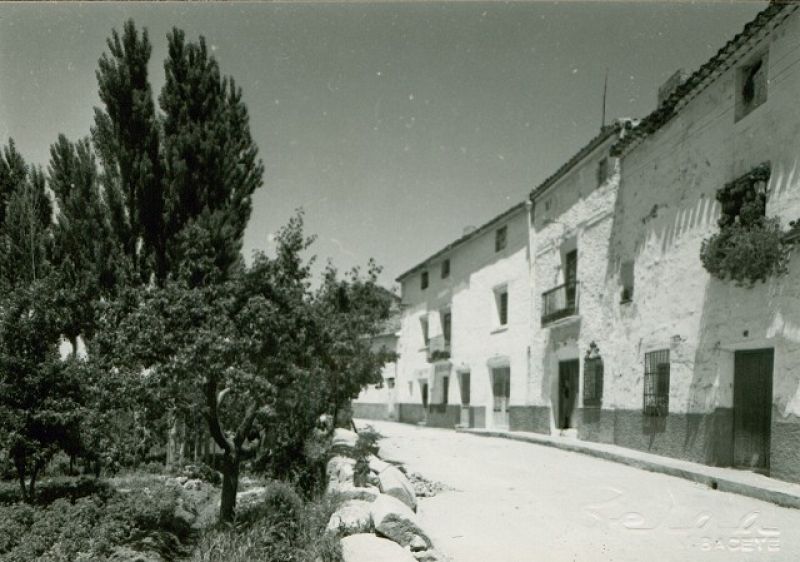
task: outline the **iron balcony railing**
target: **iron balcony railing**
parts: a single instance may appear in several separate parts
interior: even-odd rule
[[[566,283],[547,291],[542,294],[542,309],[541,324],[545,325],[560,319],[576,315],[578,314],[578,291],[579,285],[577,281]]]
[[[429,339],[428,344],[428,350],[427,352],[428,362],[433,362],[450,359],[450,341],[445,339],[443,335],[439,335]]]

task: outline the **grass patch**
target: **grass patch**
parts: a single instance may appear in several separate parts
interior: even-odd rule
[[[218,526],[207,531],[196,548],[191,562],[248,562],[254,560],[281,562],[342,562],[338,540],[333,536],[324,532],[331,515],[341,501],[337,497],[329,496],[304,502],[291,486],[283,482],[272,481],[265,484],[266,491],[262,500],[241,509],[234,526]]]

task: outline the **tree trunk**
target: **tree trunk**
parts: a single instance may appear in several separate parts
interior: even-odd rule
[[[28,501],[29,503],[33,503],[35,496],[35,486],[38,472],[40,468],[38,464],[35,464],[32,470],[29,484]]]
[[[234,453],[224,455],[223,468],[223,479],[220,508],[219,518],[221,522],[232,522],[235,515],[236,498],[238,487],[240,464],[240,458]]]
[[[179,429],[178,424],[178,415],[173,411],[170,416],[170,427],[168,433],[166,463],[167,469],[175,466],[177,459],[177,455],[178,445],[177,445]]]
[[[24,461],[21,462],[17,459],[15,459],[15,464],[17,471],[23,501],[28,503],[28,496],[26,487],[25,482],[25,465]]]

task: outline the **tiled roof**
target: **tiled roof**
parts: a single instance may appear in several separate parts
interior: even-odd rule
[[[483,233],[491,226],[512,215],[516,212],[525,207],[526,202],[522,202],[494,217],[487,222],[449,244],[429,257],[395,278],[398,282],[420,269],[430,262],[450,251],[469,240]]]
[[[628,130],[634,126],[634,122],[628,119],[621,119],[613,124],[602,127],[599,133],[593,138],[555,172],[530,192],[530,199],[533,200],[565,175],[565,174],[603,142],[613,135],[618,134],[623,127]]]
[[[758,14],[753,20],[746,24],[743,30],[728,42],[709,60],[688,77],[657,109],[652,112],[627,134],[622,137],[612,148],[612,155],[619,156],[662,127],[673,118],[688,101],[708,85],[719,72],[725,71],[736,58],[737,51],[768,25],[776,25],[791,14],[799,6],[794,2],[773,0],[770,5]]]

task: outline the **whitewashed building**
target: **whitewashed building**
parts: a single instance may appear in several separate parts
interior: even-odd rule
[[[400,276],[402,307],[395,392],[397,420],[443,427],[463,426],[508,428],[510,412],[514,405],[525,403],[528,376],[530,331],[529,231],[527,203],[520,203],[477,229],[471,229],[460,238]],[[381,410],[365,392],[354,403],[354,414],[376,417]]]

